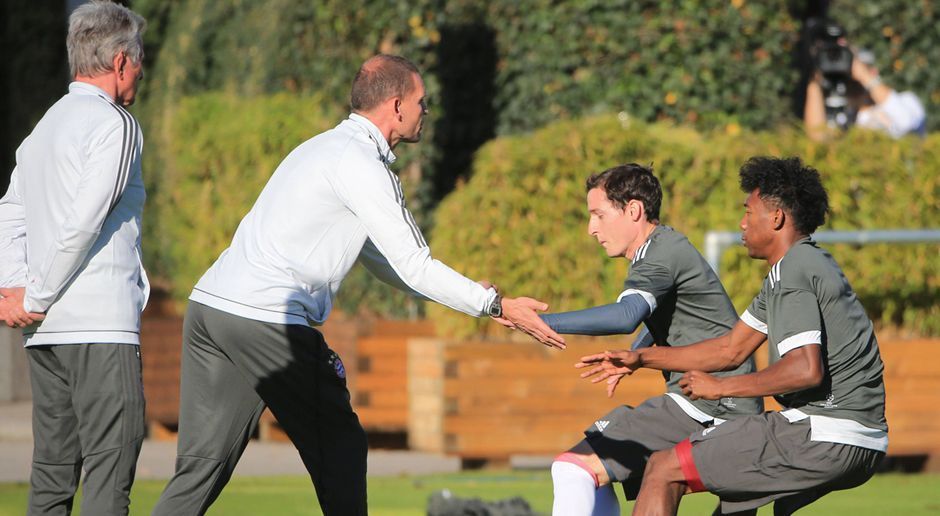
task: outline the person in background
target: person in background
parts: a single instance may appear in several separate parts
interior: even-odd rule
[[[854,53],[851,68],[851,80],[848,85],[848,100],[850,109],[855,115],[854,126],[881,131],[895,138],[910,134],[924,135],[926,128],[926,114],[924,106],[916,94],[910,91],[898,92],[883,82],[874,62],[874,54],[867,50],[860,50]],[[827,119],[824,94],[818,73],[808,82],[804,112],[804,125],[808,136],[815,141],[825,140],[832,130]]]

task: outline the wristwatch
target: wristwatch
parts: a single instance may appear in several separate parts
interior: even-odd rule
[[[496,318],[501,318],[503,314],[501,302],[501,296],[497,293],[490,305],[486,309],[486,314],[491,317]]]

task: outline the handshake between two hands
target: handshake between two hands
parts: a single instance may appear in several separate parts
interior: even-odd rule
[[[25,293],[25,288],[21,287],[13,288],[0,288],[0,318],[8,327],[15,328],[22,328],[44,319],[44,315],[40,313],[36,313],[26,312],[23,305],[23,301]]]
[[[501,301],[502,311],[502,316],[492,318],[498,323],[508,328],[521,331],[547,346],[562,349],[566,348],[564,338],[553,330],[538,316],[538,312],[542,312],[548,310],[548,304],[529,297],[507,298],[503,297]],[[492,288],[499,294],[499,288],[488,281],[484,280],[477,283],[488,289]]]

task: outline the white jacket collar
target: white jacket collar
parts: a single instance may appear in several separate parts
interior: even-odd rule
[[[394,162],[396,158],[389,145],[385,137],[381,132],[378,127],[367,118],[356,113],[350,113],[349,119],[357,124],[365,130],[376,144],[380,156],[389,164]]]
[[[69,84],[69,92],[71,93],[95,95],[103,96],[113,102],[115,101],[111,96],[102,89],[89,83],[78,81],[74,81]]]

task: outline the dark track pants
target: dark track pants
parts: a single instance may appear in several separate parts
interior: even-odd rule
[[[236,316],[190,301],[184,324],[179,434],[175,474],[162,494],[153,515],[183,516],[204,514],[226,485],[257,424],[264,407],[269,407],[298,450],[312,480],[324,515],[366,515],[366,438],[357,416],[352,410],[343,368],[338,356],[328,348],[320,332],[308,326],[265,323]]]
[[[128,513],[129,495],[144,434],[144,403],[139,350],[137,345],[117,344],[70,344],[27,347],[33,402],[33,425],[34,447],[28,507],[28,515],[70,515],[82,468],[85,472],[81,513],[91,515],[124,515]]]

